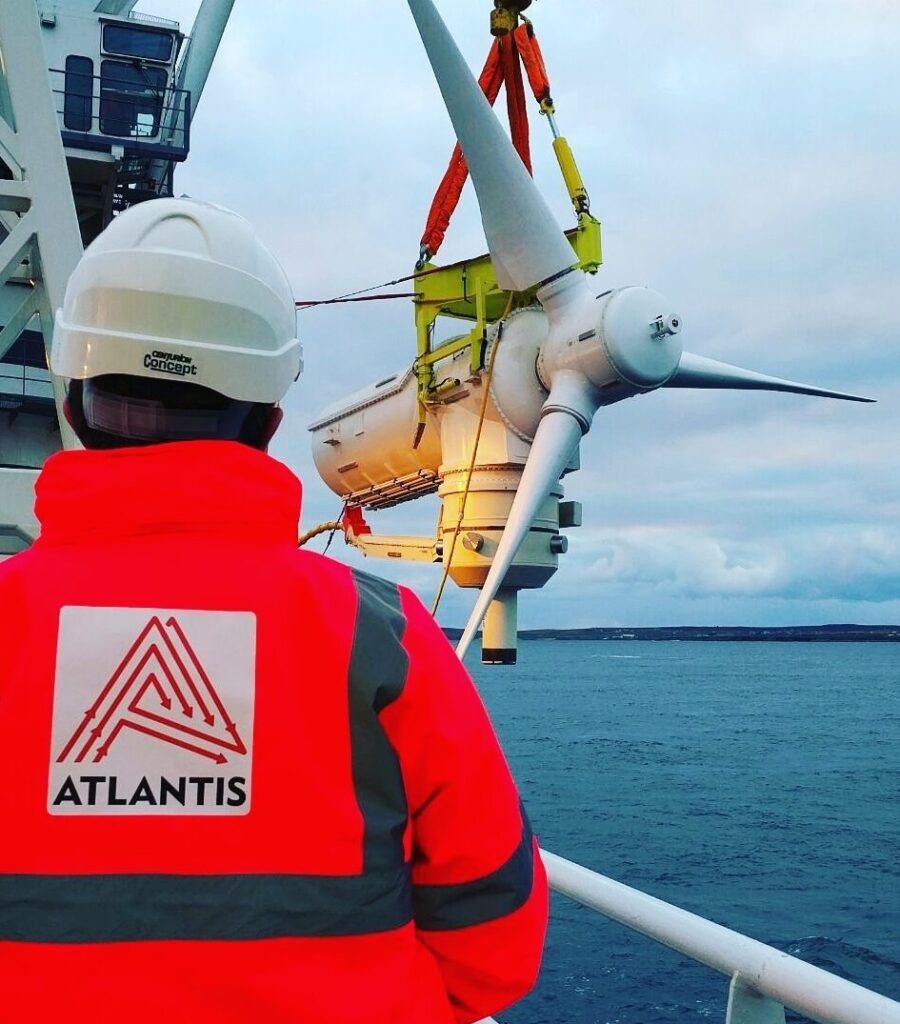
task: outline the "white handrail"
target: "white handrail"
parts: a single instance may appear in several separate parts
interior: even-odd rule
[[[822,1024],[900,1024],[900,1004],[771,947],[615,881],[542,849],[541,853],[553,889],[606,916],[728,976],[739,975],[745,985]]]

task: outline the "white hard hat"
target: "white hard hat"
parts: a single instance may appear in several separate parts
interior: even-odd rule
[[[136,205],[114,219],[85,252],[69,281],[62,309],[57,311],[50,366],[57,376],[79,379],[118,374],[197,384],[239,401],[274,403],[282,399],[303,368],[292,290],[284,271],[245,219],[221,207],[189,199],[158,199]]]

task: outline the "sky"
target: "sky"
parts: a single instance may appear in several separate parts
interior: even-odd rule
[[[643,283],[666,295],[682,318],[685,349],[768,373],[876,398],[876,406],[761,393],[661,391],[601,410],[581,447],[581,470],[565,479],[566,494],[584,505],[584,526],[567,532],[570,550],[546,588],[520,597],[520,628],[606,625],[900,623],[900,71],[900,6],[892,0],[764,0],[739,6],[708,0],[536,0],[530,11],[547,60],[560,127],[571,141],[603,228],[605,264],[593,281],[597,290]],[[410,274],[433,193],[455,140],[406,4],[400,0],[238,0],[193,125],[191,159],[176,173],[176,191],[220,203],[247,216],[285,266],[298,299],[326,298]],[[318,308],[299,315],[306,371],[285,402],[286,419],[271,453],[295,469],[305,484],[304,529],[336,516],[341,504],[315,474],[306,427],[324,406],[411,363],[415,350],[412,307],[400,302]],[[490,0],[437,0],[468,61],[479,71],[487,52]],[[536,180],[562,225],[574,218],[551,153],[548,124],[532,115]],[[329,553],[412,586],[429,604],[440,578],[434,565],[367,561],[337,540]],[[486,249],[477,206],[469,185],[438,261],[450,262]],[[368,518],[375,531],[432,534],[438,511],[430,497]],[[447,625],[463,625],[476,593],[449,587],[438,618]],[[197,0],[142,0],[139,10],[191,23]]]

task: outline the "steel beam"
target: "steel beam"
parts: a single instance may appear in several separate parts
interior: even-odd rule
[[[25,294],[24,298],[0,331],[0,361],[4,357],[11,346],[18,338],[38,312],[38,305],[33,291],[29,290]]]
[[[0,158],[12,177],[0,177],[0,289],[10,289],[28,285],[29,292],[4,294],[5,323],[0,324],[0,358],[27,327],[39,327],[49,356],[55,311],[62,303],[67,282],[82,253],[81,239],[42,41],[37,7],[34,0],[0,0]],[[16,422],[0,420],[0,452],[5,463],[38,467],[60,440],[67,447],[77,447],[77,439],[62,417],[59,434],[49,434],[46,428],[31,422],[35,418],[23,414]],[[32,510],[34,472],[0,467],[0,536],[25,540],[35,532]],[[50,378],[58,411],[64,397],[64,381]],[[7,543],[1,543],[0,554],[10,552]],[[23,279],[13,284],[10,277]]]
[[[210,72],[217,51],[233,8],[234,0],[203,0],[194,22],[187,52],[183,60],[179,73],[178,87],[191,93],[191,118],[195,113]]]
[[[27,211],[30,206],[32,197],[32,191],[28,182],[20,180],[8,180],[3,182],[3,189],[0,195],[0,210],[21,214]]]

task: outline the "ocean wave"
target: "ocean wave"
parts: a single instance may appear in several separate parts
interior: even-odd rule
[[[784,943],[778,943],[779,948],[792,955],[805,960],[817,962],[817,966],[822,966],[818,959],[831,959],[834,966],[827,969],[840,973],[838,969],[841,961],[848,960],[872,964],[887,968],[893,972],[900,973],[900,961],[894,959],[869,948],[855,945],[840,939],[834,939],[824,936],[810,936]]]

